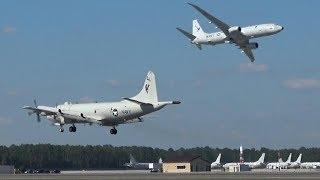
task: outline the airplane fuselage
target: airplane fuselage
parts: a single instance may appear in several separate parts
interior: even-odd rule
[[[264,24],[249,26],[241,28],[241,33],[246,36],[250,39],[257,38],[265,36],[269,36],[277,33],[284,29],[280,26],[279,25],[270,23],[271,24]],[[206,33],[202,36],[199,36],[195,38],[192,42],[192,43],[199,44],[213,45],[227,43],[232,43],[232,40],[221,31],[222,32]]]
[[[164,102],[160,102],[156,104],[139,104],[124,100],[119,102],[97,103],[73,104],[67,102],[62,105],[57,105],[56,109],[60,110],[62,114],[64,113],[69,115],[64,115],[64,124],[87,123],[86,118],[99,119],[97,122],[91,122],[93,123],[97,123],[104,126],[114,126],[120,124],[135,122],[138,122],[142,120],[136,119],[145,115],[158,110],[162,109],[167,104]],[[55,116],[50,115],[46,117],[55,123],[61,123],[61,119],[60,119]],[[45,106],[39,108],[45,108]]]

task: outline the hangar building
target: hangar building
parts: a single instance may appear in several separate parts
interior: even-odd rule
[[[206,160],[205,160],[199,155],[186,155],[184,156],[172,156],[167,158],[163,163],[163,172],[166,173],[172,173],[191,172],[210,171],[210,163]]]

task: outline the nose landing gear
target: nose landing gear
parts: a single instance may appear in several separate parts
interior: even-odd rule
[[[69,132],[76,132],[76,127],[73,125],[69,127]]]
[[[117,134],[117,130],[114,126],[111,130],[110,128],[110,134],[116,135]]]

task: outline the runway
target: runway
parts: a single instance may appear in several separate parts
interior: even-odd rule
[[[94,173],[85,173],[81,172],[57,174],[27,174],[5,175],[0,175],[0,179],[13,180],[29,180],[33,179],[48,180],[55,179],[62,180],[71,179],[84,180],[91,179],[100,180],[104,179],[119,180],[126,179],[130,180],[147,179],[154,180],[167,179],[172,180],[176,179],[180,180],[203,179],[223,179],[227,180],[240,179],[258,179],[296,179],[320,179],[320,171],[291,171],[279,172],[275,171],[269,172],[247,172],[237,173],[215,172],[191,173],[176,174],[160,173],[138,172],[137,171],[133,172],[127,171],[123,172],[119,171],[101,171]]]

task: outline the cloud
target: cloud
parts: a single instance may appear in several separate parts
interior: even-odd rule
[[[268,70],[268,66],[266,64],[262,64],[248,63],[242,63],[244,64],[240,64],[239,69],[240,72],[266,72]]]
[[[120,81],[112,79],[110,80],[105,81],[107,82],[108,86],[115,87],[119,87],[121,85]]]
[[[290,79],[285,81],[284,84],[285,87],[292,89],[300,90],[305,89],[316,89],[320,88],[320,81],[319,79],[307,78],[297,78],[295,79]]]
[[[5,117],[0,116],[0,125],[9,124],[12,122],[12,119]]]
[[[8,27],[4,27],[2,31],[5,33],[11,33],[16,32],[16,28],[14,27],[6,26]]]

